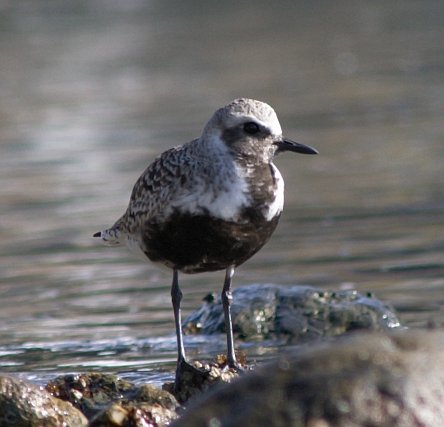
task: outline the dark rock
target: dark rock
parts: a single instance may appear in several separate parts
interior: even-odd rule
[[[148,384],[140,386],[135,385],[114,375],[95,372],[76,375],[67,375],[59,377],[50,382],[46,387],[52,394],[70,402],[85,413],[90,420],[90,427],[130,427],[145,426],[162,427],[167,425],[177,417],[176,410],[178,403],[172,394]]]
[[[181,404],[193,397],[207,391],[211,388],[220,383],[229,383],[239,375],[239,370],[228,367],[226,355],[218,355],[214,361],[207,363],[203,363],[199,361],[195,361],[191,364],[183,361],[177,366],[175,383],[168,383],[164,384],[163,388],[174,395]],[[237,356],[237,361],[240,369],[244,372],[252,368],[246,365],[245,355],[240,352]]]
[[[44,389],[30,383],[10,377],[4,376],[0,376],[0,426],[5,427],[60,427],[64,426],[75,427],[85,427],[88,423],[86,417],[69,403],[52,396]]]
[[[410,331],[403,330],[389,333],[361,333],[339,338],[332,342],[303,347],[299,352],[283,356],[274,362],[240,378],[232,383],[211,391],[191,404],[181,419],[171,425],[176,427],[225,426],[233,427],[316,426],[320,427],[353,426],[395,427],[406,426],[436,427],[444,425],[444,332]]]
[[[232,314],[234,325],[234,331],[238,337],[248,340],[258,340],[284,338],[292,343],[327,336],[336,336],[355,329],[385,330],[400,327],[400,323],[392,307],[369,295],[364,295],[354,290],[346,290],[334,292],[322,290],[307,286],[280,286],[263,284],[265,285],[250,285],[234,289],[233,294]],[[210,334],[224,332],[224,316],[219,296],[209,295],[200,309],[191,314],[184,322],[184,333],[197,333]]]

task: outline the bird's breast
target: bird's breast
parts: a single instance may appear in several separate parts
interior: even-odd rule
[[[270,168],[273,180],[269,183],[270,187],[268,190],[269,196],[269,200],[264,209],[264,214],[265,218],[269,221],[275,217],[281,214],[284,204],[284,181],[282,176],[280,172],[274,164],[270,164]]]
[[[266,221],[270,221],[274,218],[279,216],[283,210],[284,200],[284,181],[279,171],[273,163],[266,163],[258,166],[249,168],[248,179],[250,202],[248,206],[249,210],[253,210]]]

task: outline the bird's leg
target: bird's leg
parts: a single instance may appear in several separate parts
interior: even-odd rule
[[[182,292],[180,289],[178,281],[178,270],[174,268],[173,274],[173,278],[171,290],[171,295],[174,314],[177,341],[178,357],[178,367],[181,363],[186,361],[183,339],[181,320],[181,311],[180,306],[182,298]]]
[[[227,338],[227,358],[228,366],[232,368],[237,368],[236,355],[235,357],[232,323],[230,305],[231,307],[232,298],[231,285],[232,279],[234,272],[234,266],[230,266],[226,269],[226,273],[222,292],[221,297],[224,313]]]
[[[179,286],[178,279],[178,270],[174,268],[171,292],[172,302],[174,314],[177,340],[178,355],[174,387],[174,391],[177,396],[181,395],[182,391],[187,389],[187,380],[190,384],[190,380],[183,374],[188,373],[196,384],[205,382],[203,381],[208,379],[209,371],[202,371],[187,362],[185,354],[181,321],[181,312],[180,305],[182,298],[182,293]]]

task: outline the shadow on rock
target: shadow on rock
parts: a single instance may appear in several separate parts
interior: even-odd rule
[[[206,392],[217,384],[226,383],[230,383],[233,379],[238,377],[240,373],[245,373],[254,367],[247,365],[246,359],[244,353],[236,353],[237,359],[239,365],[238,369],[230,368],[227,362],[226,355],[217,355],[214,361],[206,363],[205,364],[199,361],[195,361],[191,364],[183,361],[178,364],[176,371],[176,381],[164,384],[163,389],[173,394],[181,404],[194,397]]]
[[[171,426],[178,427],[228,426],[233,427],[316,426],[385,426],[389,427],[406,426],[444,426],[444,332],[398,331],[389,334],[377,333],[363,333],[339,338],[330,343],[318,344],[300,349],[297,353],[289,354],[240,378],[233,383],[212,391],[189,406],[183,417]]]

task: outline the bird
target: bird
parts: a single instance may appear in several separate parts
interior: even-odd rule
[[[170,268],[173,274],[171,294],[177,344],[176,386],[178,381],[179,367],[184,364],[191,366],[187,360],[183,341],[181,313],[182,292],[179,285],[179,272],[188,274],[225,270],[221,299],[224,315],[227,344],[227,365],[231,368],[240,369],[235,353],[231,314],[232,296],[232,280],[235,269],[258,252],[269,239],[276,228],[284,206],[284,179],[272,160],[276,155],[286,152],[306,154],[318,154],[316,149],[283,137],[280,123],[274,110],[268,103],[246,98],[238,98],[216,111],[205,126],[200,137],[164,152],[149,165],[135,183],[126,212],[109,228],[93,234],[109,246],[125,245],[132,251],[153,262]]]

